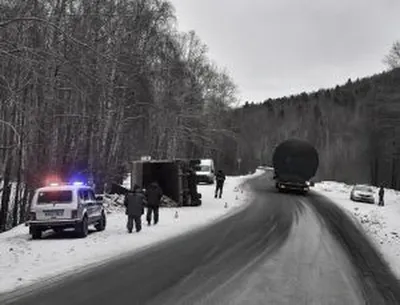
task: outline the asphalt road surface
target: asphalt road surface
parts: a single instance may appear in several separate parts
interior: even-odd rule
[[[142,252],[122,258],[97,268],[70,276],[58,282],[37,285],[34,289],[26,289],[0,297],[0,304],[59,305],[105,304],[109,305],[136,304],[164,305],[173,304],[340,304],[400,304],[400,284],[382,259],[357,226],[338,208],[324,198],[312,193],[307,196],[276,193],[269,176],[265,175],[251,181],[249,186],[255,191],[255,199],[249,207],[213,225],[169,241]]]

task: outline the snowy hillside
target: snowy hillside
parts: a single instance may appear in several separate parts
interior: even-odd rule
[[[328,197],[341,207],[350,213],[364,229],[367,234],[373,241],[386,259],[398,277],[400,278],[400,192],[393,190],[385,189],[385,206],[381,207],[376,205],[354,202],[349,199],[352,186],[337,182],[327,181],[315,185],[315,191],[316,191]],[[379,189],[375,188],[376,198],[376,202],[378,202],[377,194]]]
[[[52,277],[85,267],[89,264],[102,262],[120,255],[136,251],[207,224],[244,206],[249,202],[250,194],[242,184],[249,176],[242,177],[227,177],[223,199],[213,199],[214,186],[199,185],[199,191],[202,195],[203,204],[199,207],[165,208],[160,209],[160,221],[158,225],[149,227],[145,226],[141,233],[127,234],[126,229],[126,217],[123,210],[117,206],[122,199],[114,196],[106,203],[108,222],[106,230],[102,232],[92,232],[86,239],[76,239],[73,234],[66,232],[58,235],[49,230],[42,240],[32,240],[28,234],[28,228],[22,225],[0,235],[0,293],[33,283],[41,279]],[[253,175],[260,175],[264,171],[258,171]]]

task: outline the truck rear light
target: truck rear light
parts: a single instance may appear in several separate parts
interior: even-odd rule
[[[71,213],[71,218],[73,219],[77,218],[78,214],[78,210],[72,210]]]
[[[34,212],[30,212],[28,217],[28,221],[29,220],[33,221],[36,220],[36,213]]]

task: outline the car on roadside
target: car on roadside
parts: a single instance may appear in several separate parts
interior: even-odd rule
[[[103,231],[106,227],[106,213],[102,201],[96,198],[94,191],[91,186],[83,185],[82,183],[64,184],[53,183],[48,186],[42,187],[36,190],[33,197],[29,213],[29,219],[27,223],[32,239],[40,239],[44,231],[51,229],[58,233],[66,229],[74,229],[78,237],[85,238],[88,234],[90,225],[94,225],[97,231]]]
[[[352,201],[363,202],[373,204],[375,203],[375,193],[372,187],[367,185],[355,185],[352,189],[350,194],[350,198]]]
[[[215,176],[215,168],[214,161],[211,159],[200,159],[200,164],[196,166],[196,170],[197,182],[200,183],[214,184]]]

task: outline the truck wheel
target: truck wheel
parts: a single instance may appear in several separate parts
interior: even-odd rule
[[[53,228],[53,231],[57,234],[59,234],[63,232],[63,228]]]
[[[106,217],[103,211],[101,217],[101,218],[97,224],[95,225],[95,229],[98,231],[104,231],[106,227]]]
[[[83,238],[87,237],[88,233],[88,221],[87,216],[84,216],[83,220],[78,224],[76,230],[78,237]]]
[[[39,228],[35,228],[31,227],[30,229],[32,237],[32,239],[37,240],[37,239],[41,239],[42,235],[42,230]]]

